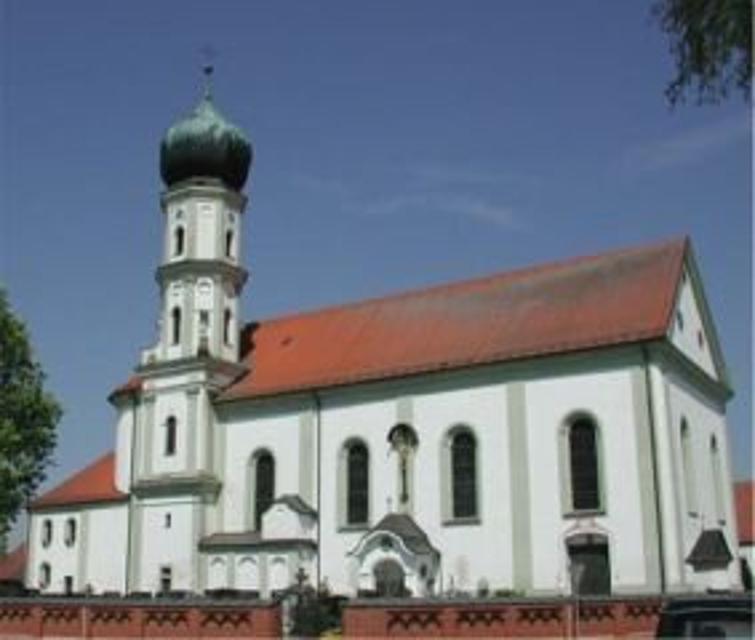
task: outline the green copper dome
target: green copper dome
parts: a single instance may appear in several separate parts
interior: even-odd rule
[[[244,187],[252,159],[252,145],[241,129],[227,121],[218,111],[214,105],[208,91],[190,116],[181,120],[169,128],[162,141],[160,152],[160,168],[163,181],[169,187],[181,181],[197,177],[207,177],[218,178],[229,187],[239,191]]]

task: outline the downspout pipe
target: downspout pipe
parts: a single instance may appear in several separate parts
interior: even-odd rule
[[[654,491],[654,505],[656,514],[657,532],[657,542],[659,558],[659,568],[660,590],[662,595],[667,592],[665,560],[666,560],[664,541],[664,534],[661,503],[661,489],[659,483],[658,460],[656,438],[655,407],[650,370],[650,358],[647,346],[643,345],[642,348],[644,372],[649,421],[651,461]]]

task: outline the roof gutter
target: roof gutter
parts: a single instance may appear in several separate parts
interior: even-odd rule
[[[660,591],[663,595],[667,592],[665,558],[664,535],[659,482],[658,463],[656,437],[655,408],[653,396],[650,372],[650,359],[647,346],[642,344],[643,364],[648,412],[648,420],[650,441],[651,461],[654,491],[654,506],[656,518],[657,542],[659,561]]]

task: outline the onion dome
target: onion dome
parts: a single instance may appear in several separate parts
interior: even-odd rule
[[[209,87],[209,77],[212,71],[212,67],[206,67],[205,71],[208,81],[204,96],[192,113],[169,128],[161,142],[160,155],[160,168],[162,179],[168,187],[190,178],[205,177],[220,179],[227,187],[240,191],[246,182],[252,158],[252,145],[242,130],[225,119],[214,105]]]

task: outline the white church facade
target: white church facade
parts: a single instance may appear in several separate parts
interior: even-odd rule
[[[731,394],[713,321],[689,241],[684,239],[509,272],[474,280],[242,325],[239,300],[248,275],[241,260],[246,201],[243,191],[252,159],[251,145],[239,129],[225,121],[207,94],[192,114],[169,129],[162,143],[164,249],[157,275],[160,298],[158,343],[143,352],[132,378],[109,397],[117,412],[114,450],[35,501],[30,508],[26,583],[43,593],[205,591],[231,589],[265,598],[301,579],[348,596],[375,594],[425,596],[459,591],[535,595],[582,593],[630,594],[740,589],[725,406]]]

